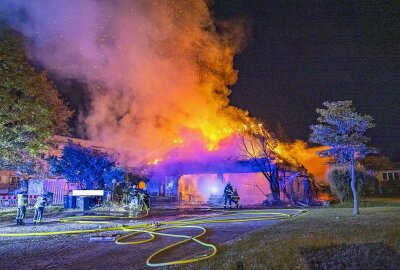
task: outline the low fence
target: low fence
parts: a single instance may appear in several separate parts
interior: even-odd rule
[[[28,193],[32,192],[34,194],[41,194],[43,191],[51,194],[51,199],[50,197],[51,204],[62,205],[64,202],[64,195],[68,194],[69,190],[76,189],[76,184],[71,183],[67,183],[66,179],[53,179],[37,180],[33,183],[29,184]],[[0,207],[12,207],[17,206],[17,195],[0,195]],[[39,195],[28,195],[29,199],[29,205],[35,205],[36,200]]]
[[[64,179],[48,179],[43,181],[43,190],[53,193],[52,204],[63,204],[64,196],[64,195],[68,194],[68,184],[66,180]]]
[[[0,206],[3,207],[8,207],[8,206],[12,207],[16,207],[18,202],[17,195],[6,195],[4,196],[0,196]],[[28,195],[28,197],[29,205],[32,206],[34,205],[39,195]]]

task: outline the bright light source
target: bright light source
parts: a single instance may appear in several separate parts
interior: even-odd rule
[[[214,194],[218,192],[218,191],[217,187],[214,186],[211,188],[211,192]]]

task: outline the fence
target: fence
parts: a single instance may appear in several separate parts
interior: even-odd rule
[[[66,180],[64,179],[48,179],[43,181],[43,190],[53,193],[53,199],[52,203],[55,204],[63,204],[63,201],[64,195],[68,194],[68,185]]]
[[[0,196],[0,206],[6,207],[7,206],[17,206],[18,200],[16,195],[10,195],[12,196],[7,195],[5,196]],[[28,195],[28,197],[29,205],[33,206],[35,203],[37,199],[38,195]]]
[[[65,179],[48,179],[44,180],[41,180],[40,187],[40,191],[35,190],[35,194],[41,194],[42,190],[47,192],[52,193],[52,199],[51,204],[63,204],[64,195],[67,195],[69,190],[76,189],[76,184],[68,184]],[[0,207],[17,206],[17,195],[3,195],[5,196],[0,195]],[[29,204],[33,206],[36,200],[39,195],[28,195],[29,199]]]

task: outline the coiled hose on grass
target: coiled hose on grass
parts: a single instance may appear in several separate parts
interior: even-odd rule
[[[234,211],[224,211],[222,216],[211,216],[193,219],[158,222],[158,224],[145,224],[125,225],[119,224],[115,227],[109,227],[105,228],[63,231],[38,232],[26,233],[0,233],[1,237],[23,237],[46,236],[93,233],[116,231],[128,232],[127,234],[116,239],[115,243],[121,245],[134,245],[146,243],[152,241],[156,235],[177,238],[182,240],[158,250],[150,255],[146,262],[149,267],[156,267],[192,263],[208,259],[216,255],[218,249],[215,245],[198,240],[208,231],[203,227],[198,224],[227,223],[244,222],[287,219],[304,211],[305,210],[293,210],[294,214],[278,212],[273,212],[266,210],[236,210]],[[164,262],[157,262],[156,257],[190,241],[192,241],[210,250],[209,254],[188,259],[184,259]],[[131,219],[135,217],[108,215],[99,216],[93,215],[91,216],[75,216],[58,219],[61,222],[73,222],[87,224],[109,224],[113,222],[106,219],[120,219],[118,220]],[[197,229],[202,232],[194,236],[179,234],[165,233],[161,231],[169,229]],[[134,241],[128,240],[142,234],[148,234],[150,238]],[[146,214],[135,218],[142,218],[149,215],[148,208]]]

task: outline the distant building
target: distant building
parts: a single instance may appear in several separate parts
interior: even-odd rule
[[[392,170],[387,170],[377,171],[376,174],[375,178],[378,180],[379,194],[383,195],[387,195],[400,194],[400,169],[390,169]]]
[[[378,171],[376,177],[379,180],[377,181],[386,182],[396,182],[400,184],[400,169],[396,169],[398,170],[388,170]]]
[[[89,147],[95,150],[115,155],[119,155],[116,151],[112,150],[112,148],[103,144],[98,143],[93,141],[63,136],[56,135],[50,140],[47,152],[44,156],[45,157],[61,157],[62,155],[62,151],[64,147],[68,142],[68,141],[72,141],[73,143],[78,144],[84,147]]]
[[[18,187],[19,178],[14,171],[4,170],[0,170],[0,194],[6,194],[14,190]]]

